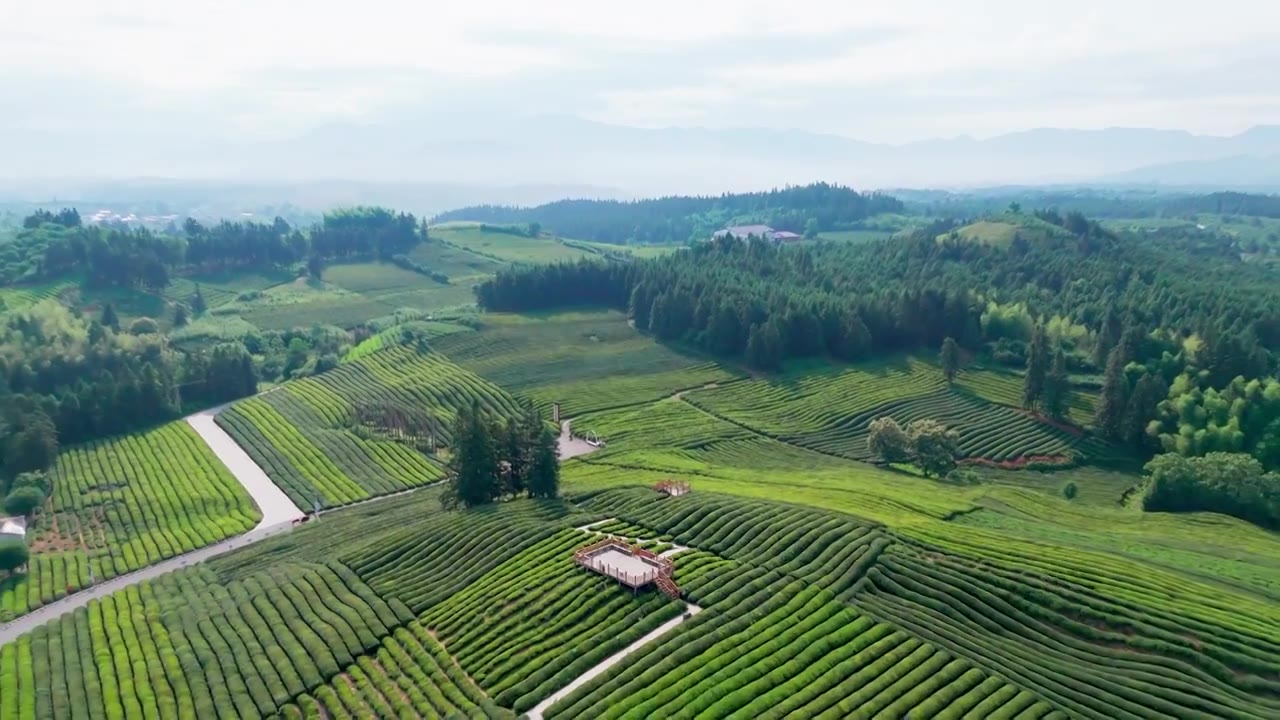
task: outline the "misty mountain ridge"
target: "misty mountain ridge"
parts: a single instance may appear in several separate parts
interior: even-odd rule
[[[1179,130],[1124,128],[1093,130],[1044,128],[1013,132],[984,139],[962,136],[895,144],[871,143],[837,135],[787,129],[678,127],[646,128],[613,125],[560,114],[523,117],[490,114],[480,117],[456,113],[384,124],[327,124],[283,140],[243,142],[173,137],[64,137],[52,132],[7,132],[0,136],[0,154],[8,159],[1,171],[10,177],[157,177],[222,180],[256,185],[299,184],[325,180],[384,185],[427,184],[480,187],[569,186],[599,196],[631,197],[681,193],[715,193],[802,184],[819,179],[860,188],[899,187],[971,188],[994,185],[1129,182],[1226,187],[1280,186],[1266,168],[1280,152],[1280,125],[1258,126],[1232,136],[1199,135]],[[1240,175],[1238,169],[1252,163],[1260,168]],[[517,201],[504,194],[493,201]]]

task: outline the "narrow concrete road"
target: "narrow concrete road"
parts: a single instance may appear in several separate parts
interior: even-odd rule
[[[686,620],[686,614],[682,614],[663,624],[640,639],[591,668],[537,705],[527,713],[528,720],[542,720],[544,712],[552,705],[620,662],[627,656],[672,630]],[[686,606],[686,613],[691,617],[701,612],[702,608],[689,602]]]
[[[260,526],[247,533],[146,567],[97,584],[88,589],[77,592],[24,615],[15,620],[0,626],[0,647],[43,624],[87,605],[91,600],[103,598],[111,593],[137,583],[187,567],[291,529],[293,524],[286,522],[279,525],[266,527]]]
[[[223,405],[187,416],[186,420],[208,445],[252,497],[262,512],[262,519],[252,531],[111,579],[44,606],[0,626],[0,647],[47,622],[85,606],[91,601],[134,584],[178,570],[292,529],[292,521],[305,515],[247,454],[215,421],[215,416],[229,405]],[[598,449],[580,440],[572,440],[569,421],[565,420],[560,441],[561,460]],[[392,494],[372,498],[348,505],[327,509],[321,514],[399,497],[442,484],[438,482]]]
[[[196,431],[251,496],[261,511],[262,518],[257,528],[269,527],[301,518],[304,514],[231,437],[215,421],[215,417],[227,406],[223,405],[196,413],[186,418],[187,423]]]
[[[599,449],[583,439],[573,437],[571,427],[572,419],[567,419],[561,422],[561,432],[558,443],[559,451],[559,459],[563,461],[575,457],[593,452]]]

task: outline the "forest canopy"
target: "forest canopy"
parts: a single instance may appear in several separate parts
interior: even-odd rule
[[[704,196],[675,196],[634,201],[598,200],[564,200],[529,208],[487,205],[463,208],[444,213],[434,218],[434,222],[461,220],[524,225],[537,223],[563,237],[619,244],[680,244],[707,238],[726,225],[767,224],[778,230],[804,233],[811,219],[821,231],[849,228],[858,222],[877,214],[902,212],[903,204],[893,197],[877,193],[862,194],[843,186],[818,183],[766,192]]]

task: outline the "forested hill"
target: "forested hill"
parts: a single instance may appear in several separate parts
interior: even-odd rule
[[[492,310],[523,310],[573,304],[596,304],[628,309],[637,326],[664,340],[685,343],[771,371],[788,358],[825,355],[852,361],[897,352],[935,353],[948,336],[982,359],[1043,377],[1049,359],[1061,352],[1063,369],[1079,376],[1103,378],[1097,430],[1112,439],[1195,454],[1217,450],[1254,452],[1267,466],[1280,466],[1280,385],[1274,379],[1280,342],[1280,280],[1272,268],[1242,261],[1229,247],[1206,247],[1192,240],[1098,233],[1095,223],[1085,223],[1083,234],[1066,233],[1000,246],[966,241],[932,226],[907,237],[868,243],[833,242],[791,247],[722,239],[662,258],[628,263],[584,263],[508,270],[477,289],[479,303]],[[1028,390],[1027,408],[1047,409],[1038,387]],[[1056,213],[1038,213],[1038,218],[1060,219]]]
[[[595,200],[564,200],[529,208],[485,205],[459,209],[437,216],[433,222],[465,220],[493,223],[537,223],[561,236],[617,244],[658,244],[679,243],[708,238],[717,230],[732,224],[767,224],[776,229],[803,233],[812,219],[820,231],[845,229],[875,214],[901,212],[903,204],[893,197],[877,193],[864,194],[843,186],[819,183],[764,192],[693,197],[677,196],[635,201]]]
[[[107,227],[82,223],[79,213],[70,208],[57,213],[39,211],[24,220],[24,226],[11,241],[0,244],[0,284],[47,280],[78,273],[94,286],[134,287],[157,290],[166,286],[175,272],[281,267],[315,258],[322,260],[368,257],[388,258],[407,251],[426,234],[413,216],[375,207],[360,207],[328,212],[320,223],[304,231],[278,218],[270,223],[224,221],[208,227],[188,218],[182,226],[163,233],[125,225]]]

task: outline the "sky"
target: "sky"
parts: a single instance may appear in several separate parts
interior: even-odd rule
[[[0,6],[0,131],[131,133],[145,136],[267,140],[290,137],[330,123],[426,123],[432,118],[555,114],[631,126],[758,127],[807,130],[890,144],[966,134],[981,137],[1039,127],[1096,128],[1115,126],[1174,128],[1209,134],[1234,134],[1255,125],[1280,123],[1280,4],[1272,0],[1070,0],[857,3],[846,0],[649,0],[623,3],[598,0],[411,2],[407,0],[5,0]]]

